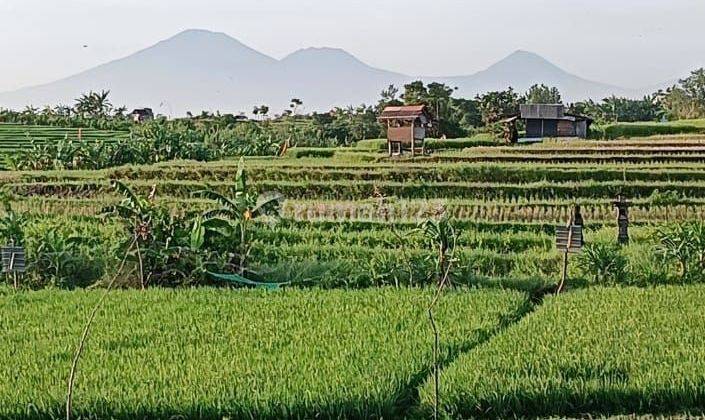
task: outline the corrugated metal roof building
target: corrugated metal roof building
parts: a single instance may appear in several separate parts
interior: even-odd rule
[[[586,116],[570,114],[566,112],[565,107],[561,104],[527,104],[525,105],[520,105],[520,113],[519,117],[526,122],[526,138],[565,137],[574,137],[587,138],[589,127],[594,120]]]

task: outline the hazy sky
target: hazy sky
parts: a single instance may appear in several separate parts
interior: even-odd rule
[[[185,29],[198,28],[224,32],[269,55],[279,58],[299,48],[314,46],[331,46],[345,49],[371,65],[412,75],[446,75],[469,74],[482,69],[517,49],[533,51],[571,72],[589,79],[630,87],[645,86],[686,75],[691,69],[705,65],[705,0],[346,0],[7,0],[0,0],[0,91],[51,81],[129,54]]]

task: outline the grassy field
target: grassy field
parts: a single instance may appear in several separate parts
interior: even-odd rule
[[[80,367],[75,394],[75,414],[120,418],[185,416],[189,418],[251,417],[262,418],[307,418],[312,416],[357,418],[382,417],[428,417],[433,407],[432,378],[429,371],[432,342],[425,311],[431,292],[389,289],[361,291],[289,291],[279,292],[203,290],[174,291],[153,289],[149,291],[112,291],[99,315]],[[705,412],[704,399],[702,301],[705,296],[705,286],[671,286],[646,289],[626,288],[595,288],[548,299],[530,314],[525,295],[498,291],[459,291],[446,294],[437,312],[442,338],[441,406],[444,417],[535,417],[633,414],[696,414]],[[0,342],[9,351],[0,365],[0,417],[42,418],[61,415],[71,357],[87,315],[101,291],[62,292],[54,290],[17,293],[0,288],[0,317],[4,330]]]
[[[315,416],[364,418],[405,416],[415,408],[417,389],[429,372],[433,339],[425,310],[433,294],[419,290],[321,291],[292,291],[272,292],[209,290],[155,290],[111,292],[99,313],[79,371],[75,392],[75,414],[103,418],[168,417],[177,415],[192,418],[310,418]],[[13,293],[0,291],[0,346],[6,350],[0,358],[0,418],[61,416],[72,355],[88,314],[102,292],[97,291]],[[498,291],[449,293],[442,301],[435,315],[444,334],[441,359],[443,364],[479,344],[528,310],[523,294]]]
[[[443,412],[450,418],[466,417],[565,416],[644,413],[664,414],[690,413],[696,415],[705,413],[705,329],[703,325],[705,290],[703,286],[644,288],[593,289],[550,299],[534,312],[500,335],[458,358],[442,372]],[[431,406],[432,386],[428,383],[422,391],[422,402],[428,412]]]

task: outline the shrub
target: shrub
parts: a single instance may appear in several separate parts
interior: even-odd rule
[[[614,139],[620,138],[643,137],[660,135],[695,134],[705,132],[705,128],[694,125],[642,122],[644,123],[622,123],[612,124],[601,127],[591,128],[591,137],[595,138]]]
[[[611,243],[598,243],[587,243],[577,258],[578,266],[581,270],[584,277],[588,279],[592,284],[612,285],[621,283],[625,280],[627,271],[627,259],[621,254],[619,245]]]
[[[336,154],[336,150],[332,148],[316,148],[298,147],[289,149],[286,153],[286,157],[297,158],[331,158]]]
[[[667,206],[676,205],[680,203],[682,199],[680,195],[677,191],[669,190],[661,192],[659,189],[655,189],[648,198],[651,204],[659,206]]]
[[[33,250],[28,267],[28,281],[32,287],[44,287],[48,286],[65,288],[86,287],[101,277],[103,273],[103,261],[92,256],[85,248],[93,248],[94,243],[93,239],[74,236],[66,237],[55,230],[46,230],[38,240],[38,246]]]

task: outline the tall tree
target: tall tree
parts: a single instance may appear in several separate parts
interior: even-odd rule
[[[298,109],[303,105],[303,101],[301,99],[297,98],[292,98],[290,102],[291,113],[294,115],[297,115]]]
[[[428,91],[426,87],[422,81],[418,80],[404,85],[404,92],[401,97],[406,105],[425,104],[428,97]]]
[[[507,90],[488,92],[482,95],[478,95],[476,99],[478,100],[483,123],[487,125],[492,124],[509,115],[518,113],[519,98],[515,91],[510,86]]]
[[[679,82],[683,90],[700,109],[705,109],[705,68],[701,68],[692,72],[688,78],[684,79]]]
[[[113,107],[108,99],[110,92],[109,90],[102,90],[101,92],[95,92],[91,91],[76,99],[74,109],[75,113],[84,117],[99,118],[109,116]]]
[[[440,121],[445,121],[451,102],[451,97],[455,89],[441,83],[433,82],[428,85],[427,90],[427,96],[424,102],[431,107],[436,118]]]
[[[550,87],[543,84],[535,84],[529,88],[529,89],[523,96],[523,102],[530,104],[559,104],[563,102],[559,91],[556,87]]]

